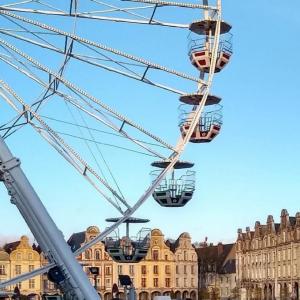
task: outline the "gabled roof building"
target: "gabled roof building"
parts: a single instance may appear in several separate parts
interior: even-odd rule
[[[253,230],[247,227],[245,233],[240,229],[238,230],[237,245],[237,277],[242,299],[264,299],[268,300],[277,299],[299,299],[300,269],[300,213],[296,213],[295,217],[289,215],[286,209],[282,209],[280,217],[280,222],[276,223],[272,215],[268,215],[266,224],[262,224],[258,221],[256,222]]]
[[[198,258],[198,277],[199,299],[222,299],[235,298],[236,279],[235,260],[235,244],[226,244],[218,243],[218,245],[208,244],[205,242],[200,244],[200,245],[196,250]]]

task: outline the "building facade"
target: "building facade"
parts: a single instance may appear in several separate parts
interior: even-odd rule
[[[257,221],[253,231],[248,226],[245,233],[240,229],[238,230],[237,245],[237,277],[242,299],[264,299],[268,300],[275,299],[299,299],[300,269],[300,213],[297,213],[295,217],[290,217],[286,209],[281,210],[280,223],[275,223],[272,215],[268,216],[266,224],[262,224]]]
[[[144,300],[153,300],[154,296],[161,295],[169,295],[173,298],[180,299],[188,299],[197,300],[198,275],[197,256],[195,249],[192,244],[190,235],[187,233],[182,233],[177,240],[165,240],[163,233],[158,229],[153,229],[151,233],[150,247],[146,257],[138,263],[118,263],[112,260],[108,253],[105,250],[105,246],[103,242],[99,242],[78,256],[77,259],[82,266],[90,280],[104,300],[110,300],[112,297],[112,288],[114,283],[118,285],[121,299],[125,298],[121,285],[119,283],[118,276],[126,274],[130,276],[136,289],[137,299]],[[16,276],[33,270],[48,264],[47,260],[38,247],[30,245],[27,237],[23,235],[19,241],[9,243],[0,249],[0,280],[4,281]],[[22,295],[27,296],[27,299],[35,300],[40,299],[43,294],[53,295],[59,293],[54,284],[49,281],[46,274],[44,274],[23,282],[17,285]],[[77,250],[84,244],[97,236],[100,232],[99,228],[95,226],[89,226],[86,231],[75,233],[69,238],[68,242],[73,252]],[[90,267],[99,267],[99,275],[93,275],[90,271]],[[13,292],[16,286],[12,286],[7,289],[7,291]]]
[[[10,277],[11,279],[11,271],[9,254],[2,248],[0,248],[0,282],[8,280]],[[8,289],[7,287],[6,291],[10,291],[9,287]]]
[[[1,281],[4,281],[22,274],[25,273],[30,272],[41,267],[41,261],[39,252],[33,249],[31,245],[29,244],[29,240],[27,236],[22,236],[19,241],[14,242],[5,244],[2,251],[0,249],[0,277]],[[20,290],[22,295],[27,296],[27,298],[31,300],[35,300],[39,299],[42,292],[41,285],[41,276],[37,276],[28,280],[21,282],[17,284],[18,289]],[[7,291],[14,291],[15,286],[7,288]]]
[[[77,257],[78,260],[85,270],[92,283],[97,289],[99,294],[106,300],[112,299],[112,287],[114,283],[118,285],[120,290],[120,299],[124,298],[124,294],[118,280],[118,275],[129,275],[135,287],[138,299],[143,300],[149,300],[158,295],[170,295],[174,298],[181,299],[197,299],[197,258],[195,250],[191,242],[191,238],[188,233],[182,233],[176,241],[165,241],[164,236],[159,229],[153,229],[151,233],[150,248],[145,259],[137,263],[118,263],[113,261],[105,250],[104,243],[99,242]],[[72,234],[68,242],[74,252],[88,241],[94,238],[101,231],[95,226],[90,226],[86,231]],[[89,270],[90,267],[98,267],[100,272],[98,276],[92,275]]]
[[[235,254],[235,244],[225,244],[219,243],[218,245],[208,244],[205,242],[199,245],[196,249],[198,260],[198,279],[199,299],[238,299],[236,284]]]

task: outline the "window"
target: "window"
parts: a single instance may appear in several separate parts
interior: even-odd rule
[[[156,261],[159,259],[159,251],[157,250],[153,250],[152,255],[152,259]]]
[[[166,287],[170,287],[170,278],[165,278],[165,285]]]
[[[166,262],[168,259],[168,255],[166,253],[165,258]]]
[[[97,260],[101,260],[101,250],[96,250],[95,253],[95,259]]]
[[[147,272],[146,265],[142,265],[141,268],[141,272],[144,276]]]
[[[118,274],[121,275],[122,273],[122,265],[118,265]]]
[[[48,281],[49,280],[45,279],[43,281],[43,288],[44,290],[48,290]]]
[[[187,274],[187,267],[188,266],[184,265],[184,274]]]
[[[176,274],[179,274],[179,267],[180,266],[176,265]]]
[[[154,278],[153,281],[153,285],[154,287],[158,287],[158,278]]]
[[[99,287],[101,286],[101,278],[96,278],[96,282],[98,288]]]
[[[191,265],[191,274],[194,274],[194,265]]]
[[[185,261],[188,260],[187,253],[188,252],[184,251],[184,259]]]
[[[179,278],[176,278],[176,287],[179,287]]]
[[[283,241],[285,244],[286,240],[286,232],[283,232]]]
[[[109,266],[105,266],[105,275],[111,275],[111,267]]]
[[[146,278],[142,278],[141,281],[141,286],[144,288],[146,288]]]
[[[187,287],[187,280],[188,279],[184,278],[184,287]]]
[[[192,277],[191,282],[191,286],[194,287],[195,287],[194,277],[193,279]]]
[[[107,288],[111,287],[111,282],[110,278],[106,278],[105,281],[105,287]]]
[[[159,273],[158,270],[158,265],[154,265],[153,268],[153,273],[157,275]]]
[[[166,265],[165,268],[165,274],[171,274],[171,270],[170,265]]]
[[[5,269],[5,265],[0,265],[0,275],[5,275],[6,274]]]
[[[28,254],[28,259],[31,260],[33,259],[33,254],[31,253]]]
[[[85,259],[89,260],[90,258],[91,260],[90,250],[86,250],[85,253]]]
[[[21,273],[21,265],[16,265],[15,268],[15,273],[16,275],[20,275]]]
[[[34,265],[29,265],[29,272],[32,272],[34,269]]]
[[[129,273],[130,275],[134,275],[134,265],[129,265]]]
[[[35,287],[35,279],[29,279],[29,289],[34,289]]]
[[[16,258],[17,260],[21,260],[21,253],[17,253]]]

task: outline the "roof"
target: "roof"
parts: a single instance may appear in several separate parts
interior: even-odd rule
[[[255,230],[256,234],[255,237],[263,237],[269,234],[269,233],[273,233],[277,234],[281,232],[283,230],[292,230],[296,228],[296,227],[300,227],[300,212],[297,212],[295,216],[289,216],[289,215],[286,209],[282,209],[280,217],[281,220],[280,223],[275,223],[272,215],[267,216],[267,223],[265,224],[260,224],[259,220],[255,224]],[[242,232],[242,229],[238,229],[238,240],[245,240],[251,238],[252,240],[253,236],[253,231],[250,231],[250,227],[246,227],[246,232]]]
[[[206,246],[199,248],[195,248],[198,258],[198,262],[202,262],[204,264],[216,264],[218,273],[228,272],[235,268],[235,260],[234,255],[231,255],[230,259],[228,259],[229,254],[234,252],[235,254],[235,244],[223,244],[219,243],[218,245]],[[234,265],[233,267],[233,263],[234,261]]]
[[[222,267],[220,271],[221,271],[221,273],[225,274],[229,274],[236,273],[236,261],[235,259],[231,259],[227,261],[226,262]]]
[[[3,246],[3,248],[6,252],[10,254],[12,251],[16,250],[17,247],[20,243],[20,241],[16,241],[14,242],[8,243]]]
[[[85,231],[81,231],[83,232],[73,233],[71,236],[68,240],[67,242],[70,246],[73,253],[74,252],[80,248],[81,244],[83,244],[85,241]]]

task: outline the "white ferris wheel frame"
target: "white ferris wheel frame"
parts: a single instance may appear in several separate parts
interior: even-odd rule
[[[149,135],[173,152],[168,158],[162,156],[150,149],[145,149],[163,159],[169,161],[169,165],[163,170],[140,197],[132,207],[98,175],[79,155],[39,116],[38,112],[25,102],[4,80],[0,79],[0,97],[22,117],[27,118],[27,122],[45,139],[95,187],[97,191],[123,215],[118,221],[72,254],[73,258],[92,246],[102,240],[135,212],[151,195],[155,189],[178,161],[191,137],[203,110],[212,84],[217,59],[217,55],[220,36],[221,18],[221,0],[217,0],[216,7],[208,6],[205,0],[203,5],[154,0],[126,0],[128,1],[152,4],[156,6],[173,6],[202,9],[214,11],[216,24],[210,69],[208,75],[207,80],[194,78],[185,74],[166,68],[145,60],[79,37],[74,33],[69,33],[15,14],[12,12],[24,12],[46,14],[52,14],[58,16],[64,14],[58,12],[29,10],[0,6],[0,14],[20,20],[64,36],[69,39],[63,64],[59,73],[54,72],[4,40],[0,39],[0,45],[4,46],[9,49],[40,69],[51,75],[51,84],[47,83],[27,72],[19,68],[10,61],[6,60],[9,65],[29,77],[47,90],[49,90],[66,99],[96,119],[104,123],[111,128],[124,134],[125,137],[145,148],[143,144],[128,135],[113,124],[97,115],[97,111],[92,106],[88,109],[67,95],[61,93],[50,85],[54,82],[60,82],[75,91],[82,96],[87,98],[95,104],[100,106],[116,116],[123,121],[123,125],[128,124]],[[113,53],[145,65],[146,69],[143,78],[133,78],[148,83],[144,81],[148,68],[154,68],[190,80],[196,81],[198,85],[198,93],[203,95],[202,100],[194,112],[190,127],[185,137],[180,137],[175,147],[171,146],[138,125],[112,110],[102,102],[63,78],[63,71],[69,58],[68,53],[73,41],[78,41]],[[91,290],[83,274],[67,256],[62,259],[63,253],[57,253],[58,246],[66,250],[66,242],[63,247],[63,236],[59,237],[58,230],[50,216],[44,215],[45,223],[41,225],[39,221],[31,222],[32,216],[19,201],[19,209],[35,236],[52,253],[48,253],[52,260],[49,265],[0,283],[0,289],[46,272],[56,265],[63,266],[70,277],[70,286],[74,289],[73,294],[80,299],[97,299],[95,292]],[[1,137],[0,142],[0,160],[5,167],[9,161],[13,163],[10,169],[4,170],[0,168],[0,172],[7,172],[11,175],[10,171],[14,172],[16,167],[19,173],[19,161],[15,160]],[[110,21],[186,28],[188,26],[155,21],[152,17],[150,22],[115,18],[100,18],[95,19]],[[126,209],[125,211],[115,205],[92,178],[99,182],[107,188],[122,202]],[[183,95],[183,92],[156,83],[150,82],[150,84]],[[91,15],[82,14],[75,11],[69,14],[69,16],[81,18],[92,18]],[[33,218],[40,220],[43,214],[37,211]],[[61,239],[50,247],[51,240]],[[50,236],[45,243],[45,231]],[[74,59],[84,59],[73,55]],[[33,119],[28,119],[28,112]],[[79,291],[73,287],[79,286]],[[45,45],[39,44],[38,46],[45,47]],[[0,57],[2,61],[6,59]],[[47,228],[52,226],[52,229]],[[50,49],[56,51],[60,50]]]

